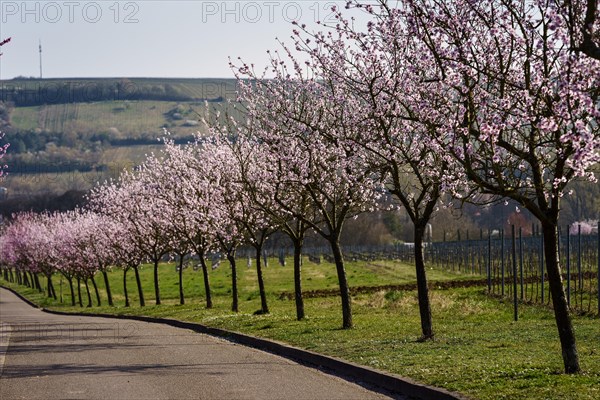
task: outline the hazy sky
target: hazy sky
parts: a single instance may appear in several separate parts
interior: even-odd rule
[[[228,57],[236,58],[240,56],[247,61],[263,66],[267,59],[266,50],[278,48],[275,37],[287,40],[293,27],[290,22],[297,19],[311,27],[316,20],[327,20],[332,5],[344,6],[345,1],[267,1],[203,1],[114,1],[0,1],[0,39],[12,36],[12,41],[1,49],[4,54],[0,59],[0,79],[9,79],[19,75],[40,77],[38,42],[42,42],[43,78],[62,77],[232,77],[228,64]]]

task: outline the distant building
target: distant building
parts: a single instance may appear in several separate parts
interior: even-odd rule
[[[8,189],[5,187],[0,187],[0,200],[6,200],[8,197]]]

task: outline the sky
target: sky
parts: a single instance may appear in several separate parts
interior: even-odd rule
[[[40,77],[39,42],[42,47],[42,77],[47,78],[86,77],[162,77],[223,78],[234,77],[228,66],[229,57],[264,66],[268,60],[267,50],[279,48],[276,37],[289,43],[294,19],[313,27],[318,20],[331,22],[331,5],[343,6],[345,1],[302,0],[228,1],[217,0],[173,1],[140,0],[136,1],[18,1],[0,1],[0,40],[12,36],[12,41],[3,47],[0,59],[0,79],[10,79],[17,76]]]

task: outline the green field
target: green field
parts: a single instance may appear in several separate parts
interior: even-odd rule
[[[189,109],[202,113],[204,109],[204,104],[184,104],[176,102],[158,101],[106,101],[108,102],[63,104],[14,108],[11,114],[11,121],[14,128],[24,130],[31,130],[38,129],[51,132],[74,132],[85,135],[107,132],[113,133],[114,139],[137,138],[153,138],[162,137],[164,133],[163,127],[168,129],[174,136],[190,136],[199,130],[202,126],[185,126],[187,119],[196,120],[200,117]],[[183,108],[184,112],[181,120],[169,120],[166,115],[171,110],[175,109],[178,105]]]
[[[126,81],[131,93],[120,94],[116,99],[100,101],[83,101],[75,96],[70,103],[28,105],[9,108],[11,148],[6,159],[9,174],[2,184],[9,192],[11,199],[42,194],[58,195],[70,190],[89,190],[96,182],[111,178],[117,178],[121,170],[140,164],[148,153],[158,150],[157,140],[165,135],[165,129],[175,138],[189,138],[198,132],[205,133],[206,129],[199,120],[206,112],[206,104],[200,99],[230,99],[235,97],[236,81],[231,79],[217,79],[102,78],[96,79],[17,79],[0,82],[0,90],[5,90],[9,99],[12,89],[42,96],[48,88],[88,88],[90,94],[94,95],[94,88],[111,88]],[[177,101],[128,99],[137,87],[151,96],[154,89],[159,93],[169,93],[188,100]],[[208,103],[211,110],[223,110],[228,104],[222,100]],[[76,170],[67,166],[77,157],[88,169]],[[66,165],[65,169],[56,171],[56,165]]]
[[[122,138],[160,137],[164,127],[170,129],[174,135],[187,136],[195,132],[198,128],[186,125],[186,120],[197,120],[198,116],[193,110],[202,113],[205,99],[212,100],[234,99],[236,94],[236,81],[232,79],[179,79],[157,78],[115,78],[81,79],[20,79],[0,81],[0,89],[6,91],[4,98],[10,99],[14,95],[16,107],[10,112],[10,122],[14,130],[37,130],[60,133],[66,132],[84,135],[105,132],[112,128],[118,130]],[[179,116],[174,119],[167,114],[180,105]],[[94,95],[100,87],[105,92],[102,98],[95,99]],[[62,88],[61,94],[50,98],[50,92]],[[223,105],[219,101],[211,103],[211,107],[219,108]],[[28,97],[14,94],[24,92],[31,98],[29,102],[25,101]],[[169,100],[163,96],[175,96],[178,100]],[[117,88],[120,85],[125,88],[120,95]],[[48,102],[41,100],[48,95]]]
[[[246,260],[239,260],[240,314],[230,312],[230,271],[225,262],[211,274],[215,308],[205,310],[201,271],[184,270],[186,305],[178,305],[177,275],[172,264],[164,264],[159,271],[163,305],[153,305],[152,267],[144,266],[141,272],[147,307],[142,308],[137,305],[137,291],[132,270],[128,274],[128,286],[132,307],[123,307],[122,270],[113,271],[109,276],[117,307],[107,307],[105,296],[101,307],[83,308],[66,306],[69,302],[67,281],[54,278],[57,293],[63,297],[63,304],[48,299],[33,290],[18,288],[21,292],[44,306],[65,311],[84,311],[134,315],[139,314],[181,319],[273,339],[383,370],[392,372],[480,399],[597,399],[600,395],[600,331],[598,318],[575,316],[574,321],[583,373],[570,376],[562,374],[562,360],[552,311],[543,307],[521,305],[518,323],[513,321],[511,304],[486,296],[483,287],[459,288],[448,290],[431,290],[434,325],[437,333],[435,342],[419,343],[420,325],[415,291],[380,290],[353,296],[354,330],[341,330],[341,311],[338,297],[318,297],[305,299],[307,318],[302,321],[295,321],[294,301],[280,294],[292,291],[292,271],[291,266],[281,267],[271,258],[269,267],[264,270],[271,315],[253,315],[260,308],[255,269],[246,267]],[[387,261],[347,263],[348,278],[351,286],[373,286],[414,282],[414,268],[409,265]],[[305,260],[303,271],[304,290],[336,288],[335,267],[330,264],[315,265]],[[429,280],[434,281],[473,279],[473,276],[429,270]],[[102,280],[99,276],[97,281],[104,297]]]

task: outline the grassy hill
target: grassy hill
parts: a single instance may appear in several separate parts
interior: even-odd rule
[[[194,131],[184,122],[198,119],[196,112],[202,112],[205,102],[210,102],[212,107],[220,107],[225,100],[236,98],[236,81],[232,79],[203,79],[113,78],[79,79],[17,79],[0,81],[0,98],[9,105],[8,120],[10,127],[7,131],[17,131],[21,132],[33,130],[56,133],[67,132],[75,132],[81,135],[99,134],[111,128],[117,128],[125,138],[135,138],[145,133],[154,135],[166,127],[184,135]]]
[[[164,127],[169,129],[172,134],[179,136],[189,136],[199,129],[188,121],[199,119],[195,112],[203,112],[205,105],[197,102],[180,102],[144,100],[125,101],[107,101],[92,103],[73,103],[20,107],[14,108],[11,113],[11,125],[16,129],[22,131],[33,131],[63,133],[84,136],[98,136],[104,134],[108,135],[115,139],[131,139],[143,137],[156,137],[162,135]],[[219,107],[219,103],[212,106]]]
[[[58,195],[70,190],[84,191],[99,181],[117,177],[123,168],[139,164],[146,154],[159,148],[158,139],[164,136],[165,128],[176,140],[188,141],[195,133],[204,129],[198,121],[206,111],[206,103],[211,110],[222,110],[227,104],[226,100],[235,98],[236,81],[232,79],[89,78],[61,79],[26,79],[0,80],[0,129],[7,135],[3,140],[12,143],[5,161],[9,166],[9,174],[3,183],[12,199],[36,196],[43,194]]]

